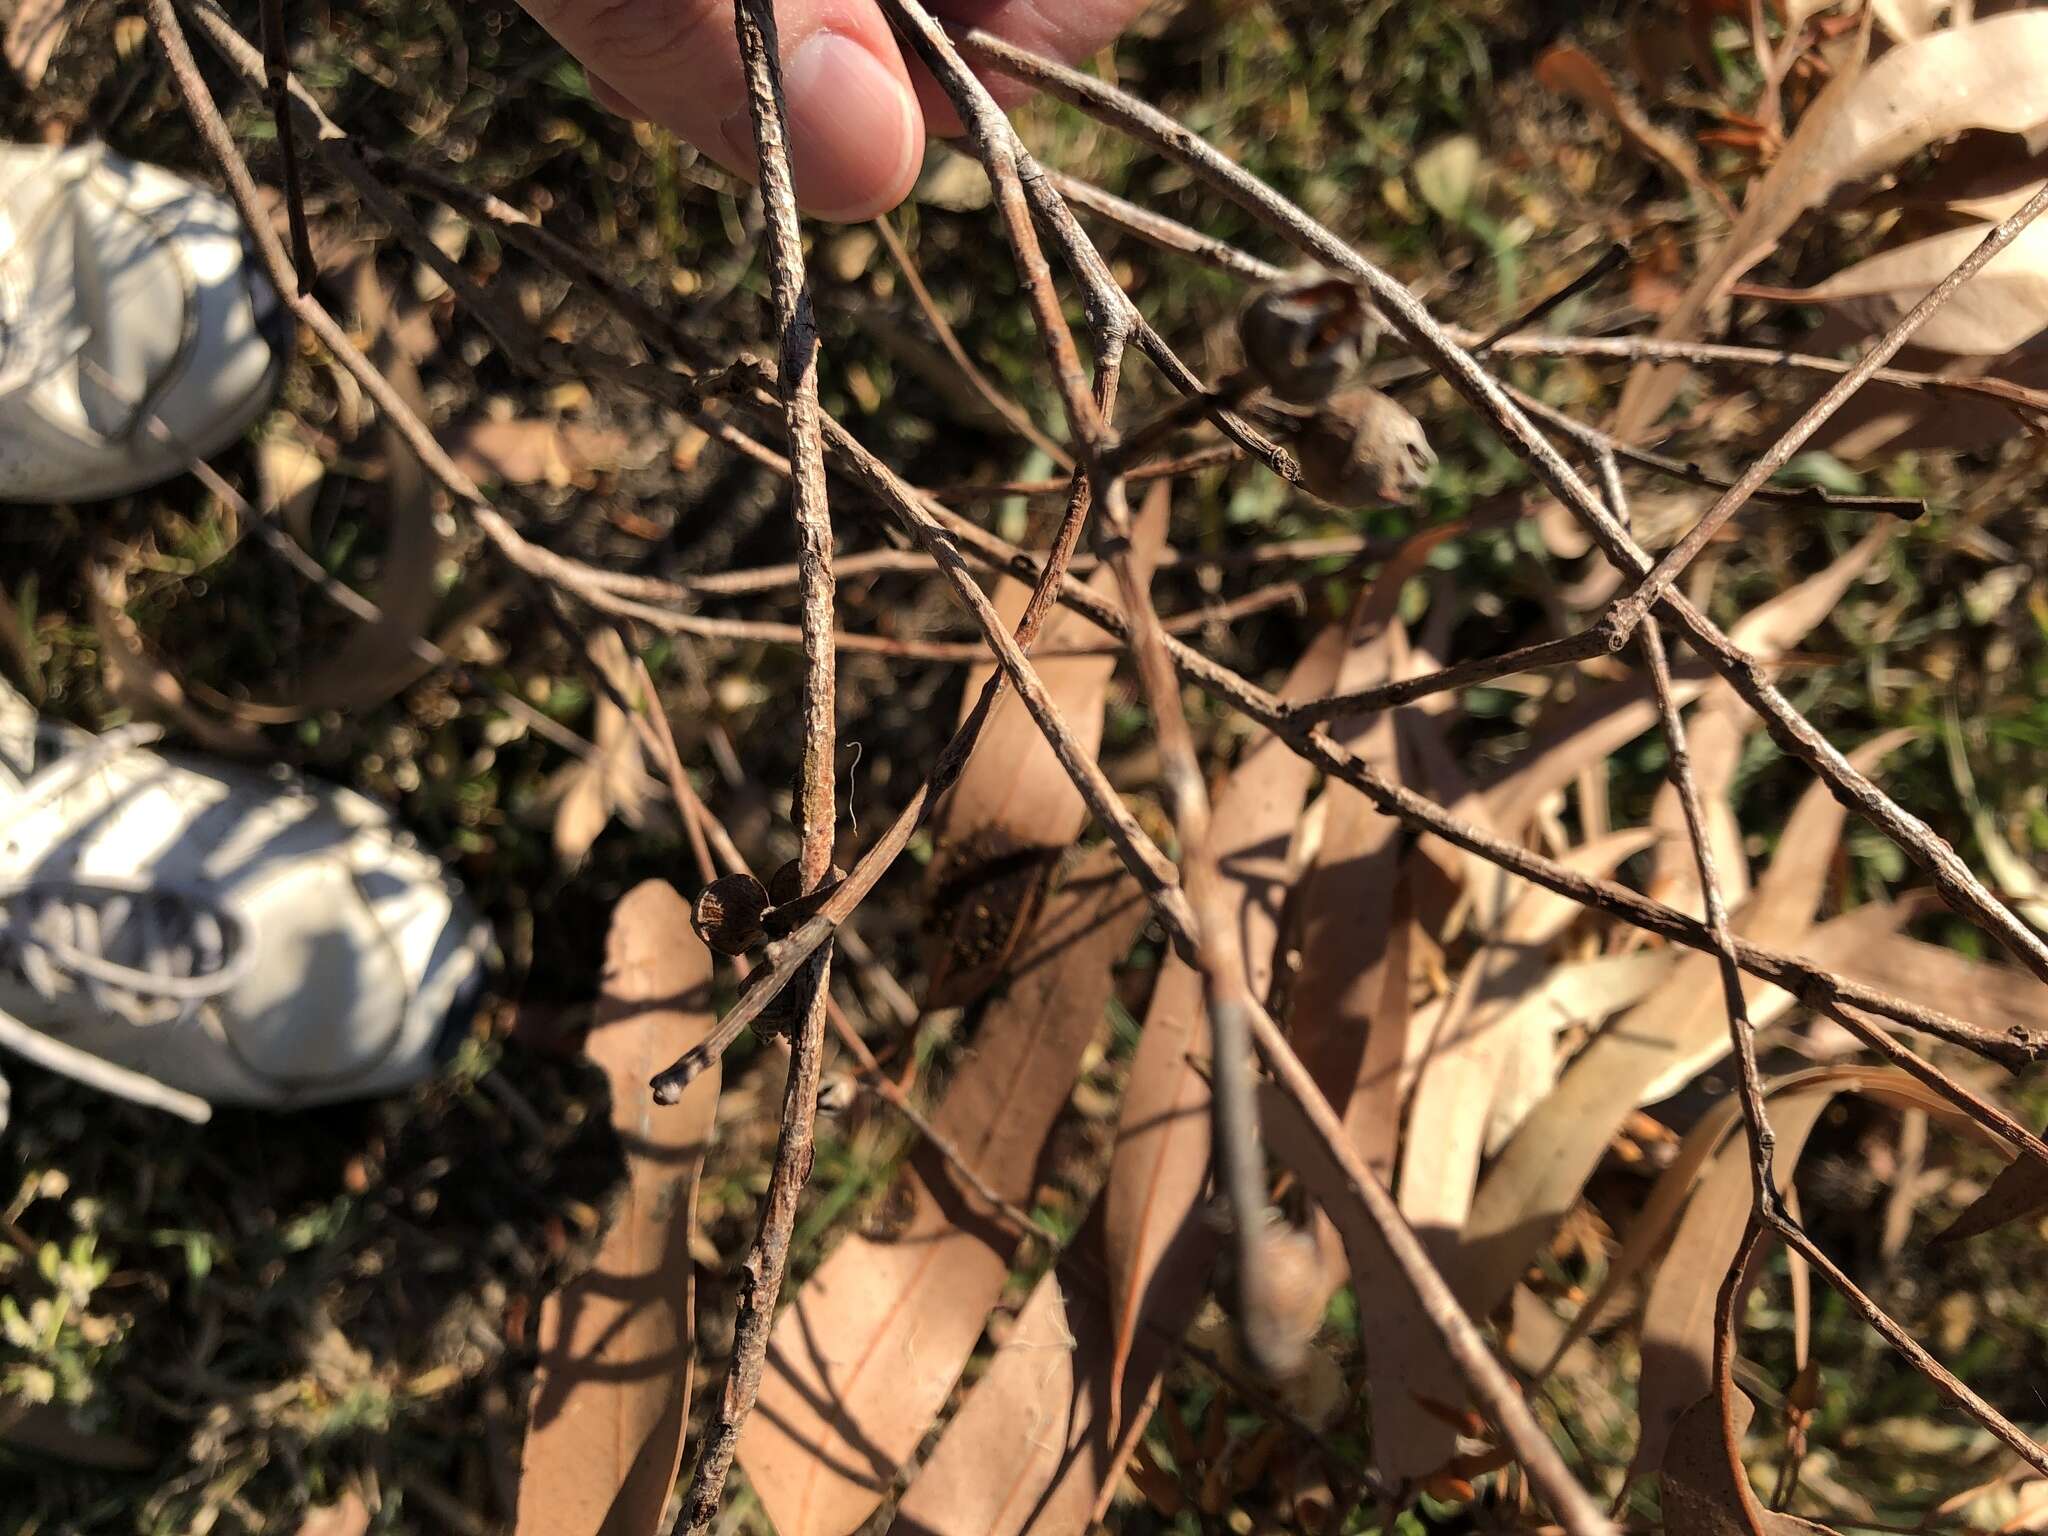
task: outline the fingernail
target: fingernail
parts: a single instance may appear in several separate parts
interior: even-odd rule
[[[784,85],[789,114],[789,139],[798,199],[805,212],[821,218],[849,222],[874,217],[894,206],[908,192],[922,153],[920,121],[912,94],[883,63],[857,42],[835,32],[819,31],[803,42],[785,64]],[[750,113],[741,109],[721,124],[726,143],[740,165],[753,166],[755,154]]]

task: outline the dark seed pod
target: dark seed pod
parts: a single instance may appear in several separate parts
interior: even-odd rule
[[[763,941],[765,934],[761,919],[769,905],[767,892],[751,874],[733,873],[712,882],[700,894],[692,911],[693,926],[707,945],[721,953],[735,956],[745,953]]]
[[[1308,266],[1259,291],[1242,311],[1238,327],[1247,367],[1279,400],[1309,405],[1324,400],[1372,356],[1382,323],[1355,283],[1320,268]]]
[[[1407,504],[1418,494],[1438,462],[1417,418],[1383,392],[1362,387],[1332,396],[1300,427],[1293,445],[1302,468],[1304,485],[1320,498],[1342,507],[1376,504]]]

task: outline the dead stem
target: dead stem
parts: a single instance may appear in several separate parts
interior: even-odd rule
[[[734,22],[749,98],[766,228],[773,306],[780,337],[778,380],[792,464],[791,508],[798,538],[803,637],[802,745],[793,810],[801,840],[799,890],[806,894],[818,889],[831,870],[835,833],[836,751],[833,546],[817,397],[818,338],[804,264],[802,237],[784,129],[786,113],[772,0],[735,0]],[[829,939],[804,964],[799,1022],[792,1032],[781,1127],[756,1236],[737,1274],[734,1344],[718,1402],[698,1436],[699,1456],[674,1529],[699,1536],[717,1516],[740,1435],[758,1396],[801,1192],[811,1173],[832,951]]]

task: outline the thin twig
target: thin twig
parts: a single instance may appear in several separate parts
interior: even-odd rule
[[[1499,355],[1602,357],[1625,361],[1678,362],[1769,370],[1797,370],[1844,376],[1857,366],[1855,362],[1777,348],[1676,340],[1646,336],[1597,336],[1553,335],[1511,337],[1498,342],[1493,349]],[[2048,412],[2048,391],[1994,378],[1961,378],[1910,370],[1878,368],[1867,381],[1937,394],[1988,400],[2032,414]],[[1462,342],[1466,334],[1453,332]]]
[[[1689,484],[1725,490],[1735,482],[1699,465],[1635,446],[1549,405],[1515,386],[1502,384],[1506,394],[1533,417],[1556,428],[1596,455],[1609,454],[1629,463]],[[1836,492],[1820,486],[1762,485],[1753,493],[1752,500],[1788,507],[1805,507],[1888,514],[1913,521],[1927,511],[1924,499]]]
[[[1518,648],[1495,657],[1476,658],[1409,679],[1304,701],[1288,707],[1290,715],[1304,722],[1353,717],[1411,702],[1439,692],[1476,685],[1514,674],[1571,663],[1607,653],[1603,635],[1590,628],[1571,635]]]
[[[1285,276],[1285,270],[1170,218],[1130,202],[1077,177],[1055,170],[1047,171],[1051,184],[1065,200],[1158,247],[1194,258],[1218,270],[1259,283],[1271,283]]]
[[[286,207],[300,294],[309,294],[318,276],[309,233],[291,115],[288,103],[289,56],[282,0],[262,0],[259,11],[265,82],[281,159]]]

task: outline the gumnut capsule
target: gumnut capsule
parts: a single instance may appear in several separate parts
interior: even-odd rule
[[[1381,391],[1363,387],[1339,393],[1323,403],[1299,429],[1294,444],[1306,487],[1323,500],[1346,507],[1374,504],[1405,504],[1414,500],[1438,462],[1417,418]]]
[[[1295,404],[1313,404],[1324,400],[1371,357],[1382,324],[1355,283],[1318,267],[1303,267],[1256,293],[1240,316],[1238,329],[1247,367],[1276,398]]]
[[[1321,1323],[1327,1293],[1321,1278],[1323,1269],[1314,1235],[1294,1228],[1269,1213],[1255,1243],[1256,1258],[1249,1273],[1239,1276],[1240,1326],[1247,1354],[1269,1380],[1284,1380],[1299,1373],[1306,1362],[1310,1345]]]
[[[768,893],[751,874],[733,873],[712,882],[699,894],[692,913],[693,926],[707,945],[720,953],[736,956],[747,952],[763,940],[762,916],[769,906]]]

